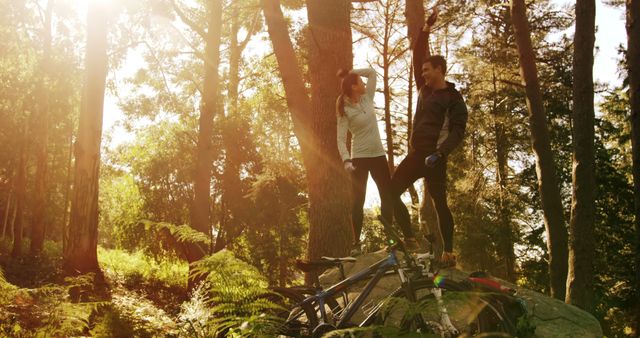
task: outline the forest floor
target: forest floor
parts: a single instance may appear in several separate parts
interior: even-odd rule
[[[42,254],[36,257],[25,255],[18,259],[10,257],[7,243],[0,243],[0,336],[19,337],[30,337],[38,335],[59,336],[90,335],[96,337],[128,337],[183,336],[185,325],[191,328],[205,307],[190,299],[186,287],[188,268],[187,264],[176,259],[155,259],[140,252],[134,253],[100,248],[98,254],[105,281],[103,290],[95,289],[94,276],[88,275],[65,279],[61,267],[61,246],[56,243],[48,241]]]

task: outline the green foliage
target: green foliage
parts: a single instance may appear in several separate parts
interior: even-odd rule
[[[97,337],[133,337],[135,333],[130,322],[119,312],[114,309],[110,306],[107,306],[100,310],[103,312],[94,319],[94,325],[90,332],[92,336]]]
[[[100,218],[99,237],[103,246],[114,247],[122,249],[133,250],[137,248],[141,241],[138,230],[136,226],[140,220],[146,218],[142,212],[143,200],[137,185],[132,175],[124,173],[119,176],[106,175],[102,174],[101,181],[99,201],[101,207]]]
[[[42,134],[36,112],[45,105],[48,109],[49,127],[47,146],[49,168],[47,175],[47,223],[51,234],[60,235],[63,221],[66,188],[68,184],[67,165],[70,152],[69,145],[79,108],[81,83],[81,60],[78,56],[82,35],[75,31],[70,32],[70,27],[79,27],[78,19],[65,3],[56,1],[53,11],[55,25],[51,48],[45,53],[46,41],[42,3],[35,1],[3,1],[0,16],[0,110],[0,215],[5,216],[6,208],[9,199],[15,206],[15,176],[23,144],[28,156],[35,153]],[[35,166],[30,164],[27,168],[28,183],[32,182]],[[32,187],[29,183],[26,194],[27,204],[33,200]],[[45,87],[47,95],[46,103],[38,88]],[[33,208],[25,208],[26,219],[28,220]],[[27,156],[30,162],[33,157]]]
[[[264,164],[263,170],[256,178],[247,197],[251,204],[248,209],[252,216],[245,233],[234,247],[242,249],[240,257],[244,258],[258,268],[261,273],[268,278],[270,284],[284,286],[292,282],[295,277],[294,260],[301,257],[306,247],[306,236],[308,224],[305,207],[306,197],[300,192],[304,190],[300,169],[291,163],[271,161]]]
[[[631,173],[630,143],[628,123],[626,118],[629,114],[628,98],[624,93],[624,88],[616,88],[606,95],[602,104],[603,116],[596,120],[596,179],[597,183],[596,200],[596,225],[595,229],[596,249],[594,268],[596,276],[594,281],[596,306],[595,315],[601,322],[606,336],[624,336],[629,329],[629,323],[633,321],[634,303],[638,290],[634,290],[635,273],[632,265],[627,263],[634,260],[636,250],[634,241],[633,192]]]
[[[211,316],[206,325],[207,332],[214,334],[223,334],[228,337],[246,337],[267,336],[273,333],[282,324],[280,319],[268,314],[278,307],[264,296],[269,293],[266,289],[268,284],[266,279],[261,275],[256,268],[234,257],[233,253],[223,250],[193,263],[193,274],[197,277],[206,278],[202,288],[206,291],[205,301],[209,306],[209,312],[204,312],[206,316]],[[195,327],[203,327],[201,322]],[[195,297],[202,297],[197,293]],[[194,335],[197,330],[193,330]]]
[[[71,301],[70,295],[75,288],[86,288],[93,283],[93,276],[86,275],[73,278],[66,278],[64,285],[49,284],[33,289],[21,289],[13,288],[9,290],[4,290],[6,301],[0,302],[0,335],[44,337],[53,336],[74,336],[84,334],[89,328],[91,314],[103,303],[97,302],[76,303]]]
[[[535,337],[535,331],[536,327],[532,323],[532,314],[529,313],[525,315],[518,318],[516,325],[517,337],[522,338],[531,338]]]
[[[188,271],[188,264],[175,258],[174,259],[168,258],[158,261],[141,251],[131,253],[121,250],[110,250],[99,247],[98,252],[99,263],[106,274],[118,281],[131,285],[142,283],[153,285],[162,285],[169,288],[184,289],[186,286]]]
[[[173,336],[177,334],[176,322],[163,309],[159,307],[145,295],[149,291],[132,291],[125,288],[117,287],[112,293],[111,303],[106,308],[101,319],[98,319],[98,325],[97,330],[102,330],[111,331],[113,336],[120,336],[118,331],[131,332],[133,337],[146,337]],[[113,327],[106,327],[107,323],[99,324],[105,320],[112,320],[119,326]]]
[[[213,329],[212,331],[209,324],[213,319],[213,312],[208,305],[206,291],[202,284],[199,284],[192,292],[188,301],[181,304],[181,310],[178,316],[178,322],[180,331],[184,333],[188,336],[197,337],[208,337],[213,335]]]
[[[194,162],[192,156],[195,150],[195,139],[196,120],[187,116],[178,121],[164,120],[150,126],[140,126],[140,130],[136,132],[136,138],[134,142],[121,144],[115,149],[108,151],[106,155],[107,161],[106,176],[101,183],[103,187],[111,187],[104,195],[105,201],[114,194],[124,191],[126,197],[132,201],[134,205],[116,208],[114,221],[126,220],[126,224],[132,225],[131,221],[136,217],[158,220],[174,224],[184,224],[189,222],[189,208],[192,196],[192,167]],[[130,243],[125,236],[121,241],[131,250],[136,248],[153,247],[153,240],[145,241],[132,229],[129,233],[139,238],[138,242]]]
[[[62,280],[62,273],[61,269],[62,259],[62,243],[46,240],[43,245],[43,250],[41,254],[37,256],[24,256],[16,258],[12,258],[7,255],[0,254],[0,265],[4,266],[5,270],[5,277],[20,287],[31,288],[36,288],[45,283],[53,281],[57,282]],[[10,241],[0,241],[0,252],[10,252]],[[29,243],[28,239],[24,241],[25,248]]]

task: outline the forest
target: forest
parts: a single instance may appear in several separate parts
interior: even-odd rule
[[[597,319],[605,337],[640,337],[640,0],[472,0],[0,0],[0,337],[271,337],[274,324],[264,315],[278,305],[260,301],[268,288],[300,286],[315,278],[296,269],[298,260],[348,256],[352,245],[351,179],[338,152],[336,99],[340,94],[339,69],[373,68],[376,74],[375,111],[390,173],[408,155],[419,93],[415,89],[412,51],[416,36],[435,7],[439,13],[428,40],[428,51],[447,60],[446,77],[463,96],[469,113],[463,142],[447,157],[447,201],[455,222],[453,251],[460,271],[478,271],[583,309]],[[410,213],[412,227],[420,234],[436,234],[433,245],[438,255],[443,249],[438,217],[429,191],[420,179],[401,197]],[[361,238],[363,252],[382,251],[389,242],[384,228],[377,218],[381,211],[375,183],[369,180]],[[596,20],[601,8],[614,9],[621,17],[605,19],[626,33],[616,50],[601,50]],[[595,78],[599,52],[615,57],[618,69],[604,81]]]

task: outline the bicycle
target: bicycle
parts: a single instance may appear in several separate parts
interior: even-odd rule
[[[432,318],[420,313],[404,316],[397,324],[401,330],[408,331],[437,333],[443,336],[456,336],[461,333],[452,322],[444,302],[443,293],[471,291],[467,286],[447,279],[443,279],[431,270],[433,257],[432,253],[418,254],[414,256],[408,253],[398,235],[383,218],[379,216],[389,240],[387,257],[324,290],[320,289],[295,305],[291,310],[285,322],[289,336],[316,338],[334,330],[352,327],[365,327],[373,325],[384,325],[393,316],[387,316],[390,302],[386,301],[377,303],[361,323],[355,324],[351,322],[356,312],[360,310],[363,304],[382,277],[390,273],[398,275],[401,285],[388,299],[404,298],[414,304],[421,302],[435,305],[435,314],[437,318]],[[483,332],[494,327],[489,328],[487,323],[500,322],[505,318],[498,307],[491,305],[490,301],[478,296],[486,305],[469,322],[475,323],[475,329],[470,332]],[[361,292],[352,302],[346,302],[340,311],[327,312],[327,304],[335,301],[350,287],[357,283],[365,280],[369,280]],[[401,264],[397,254],[398,249],[403,253],[404,264]],[[507,325],[496,327],[504,331],[511,330]],[[490,321],[485,319],[490,317],[497,320]]]

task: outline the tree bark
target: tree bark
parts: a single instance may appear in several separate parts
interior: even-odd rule
[[[220,210],[224,213],[221,217],[227,217],[225,232],[229,235],[227,239],[231,241],[241,233],[243,221],[242,217],[246,203],[240,177],[240,168],[242,164],[243,156],[242,146],[238,140],[239,133],[246,133],[248,126],[241,115],[238,107],[240,76],[240,68],[242,61],[242,53],[255,30],[257,20],[253,20],[248,28],[248,34],[243,41],[237,40],[243,18],[241,14],[239,2],[231,2],[230,7],[231,13],[230,17],[231,25],[229,52],[228,111],[224,121],[222,137],[225,150],[225,159],[222,183],[223,206]]]
[[[570,224],[569,253],[566,302],[572,304],[590,312],[594,310],[593,289],[594,270],[593,265],[595,250],[594,230],[595,218],[595,159],[594,140],[595,136],[594,123],[595,116],[594,107],[594,93],[593,74],[595,31],[595,21],[596,9],[595,0],[577,0],[575,8],[576,14],[573,60],[573,107],[572,122],[573,148],[572,203]]]
[[[420,31],[423,27],[425,22],[425,12],[424,5],[422,0],[405,0],[405,15],[407,22],[407,34],[410,41],[410,45],[412,50],[415,43],[415,39],[416,39]],[[413,65],[413,67],[422,67],[422,65]],[[409,73],[410,77],[413,76],[413,73]]]
[[[341,0],[309,1],[307,5],[309,24],[307,39],[309,45],[311,89],[311,100],[307,94],[301,71],[297,61],[286,23],[278,0],[262,0],[261,2],[286,94],[287,104],[292,116],[294,131],[299,142],[306,171],[309,194],[309,216],[310,224],[308,258],[314,259],[324,255],[342,255],[347,254],[350,244],[347,179],[337,152],[335,102],[338,92],[336,73],[339,68],[350,69],[352,64],[350,22],[349,18],[350,4]]]
[[[429,236],[435,257],[441,257],[444,247],[443,237],[438,222],[437,213],[436,213],[432,198],[423,179],[424,187],[422,197],[422,202],[420,206],[420,222],[424,232]]]
[[[497,240],[498,240],[499,254],[504,263],[504,275],[502,277],[512,282],[516,281],[515,270],[514,237],[507,203],[507,187],[509,144],[506,136],[504,124],[501,122],[503,113],[498,106],[497,98],[498,92],[496,71],[493,67],[492,72],[493,99],[492,114],[494,118],[495,147],[496,163],[496,174],[499,191],[498,202],[498,217],[497,222],[500,229]]]
[[[206,234],[210,233],[211,217],[211,180],[213,167],[212,139],[215,114],[219,100],[219,76],[218,69],[219,65],[222,22],[222,0],[212,0],[207,3],[208,27],[205,44],[204,77],[204,84],[200,106],[199,128],[198,133],[196,163],[194,177],[194,198],[190,214],[191,227]],[[188,262],[194,262],[202,257],[207,248],[200,248],[195,245],[186,245],[185,250]],[[190,286],[194,285],[190,277]]]
[[[13,181],[11,184],[11,188],[8,193],[7,196],[7,200],[5,206],[6,206],[4,211],[3,224],[2,236],[3,240],[6,236],[6,232],[7,226],[9,220],[10,210],[13,206],[11,202],[13,198]]]
[[[339,68],[350,69],[352,62],[349,11],[350,4],[340,0],[322,1],[309,1],[307,7],[309,22],[309,32],[307,39],[309,46],[309,69],[311,80],[311,100],[306,92],[301,69],[298,64],[279,0],[261,0],[262,6],[285,90],[287,103],[293,122],[294,132],[300,144],[304,166],[306,170],[309,193],[309,242],[307,255],[311,260],[326,255],[346,255],[350,245],[350,238],[347,181],[337,150],[335,100],[338,95],[338,87],[336,73]]]
[[[626,26],[628,42],[627,49],[627,60],[629,80],[629,94],[631,114],[632,148],[633,168],[634,190],[634,207],[636,234],[636,257],[635,268],[636,274],[635,289],[640,291],[640,1],[636,0],[626,0]],[[636,292],[637,298],[635,305],[635,336],[640,335],[640,292]]]
[[[309,189],[309,208],[310,225],[308,255],[309,259],[317,259],[325,255],[347,255],[351,242],[349,223],[350,217],[348,179],[337,151],[335,102],[338,95],[338,80],[336,76],[338,69],[352,69],[352,40],[350,22],[350,3],[342,0],[310,0],[306,2],[309,21],[307,40],[309,48],[309,69],[311,85],[311,127],[314,143],[314,154],[307,169],[307,177]]]
[[[567,268],[567,232],[563,214],[563,210],[558,181],[555,171],[554,157],[552,151],[546,117],[537,71],[524,0],[511,0],[511,13],[520,63],[520,73],[525,85],[526,99],[530,120],[529,124],[533,151],[536,158],[536,171],[544,216],[544,220],[548,239],[547,243],[549,254],[549,269],[551,285],[551,296],[564,301],[565,295]]]
[[[15,181],[16,183],[15,189],[16,197],[14,212],[11,223],[12,237],[13,242],[12,247],[12,257],[19,257],[22,253],[22,240],[25,208],[26,196],[28,149],[28,122],[25,121],[24,131],[20,145],[18,164]]]
[[[62,231],[62,242],[64,248],[67,238],[65,234],[67,233],[67,222],[69,215],[69,210],[71,187],[73,182],[72,177],[73,143],[73,124],[69,123],[70,133],[69,131],[68,144],[67,171],[65,184],[64,191],[64,201]]]
[[[383,83],[384,105],[384,113],[385,129],[387,148],[387,155],[389,172],[393,173],[395,169],[394,160],[394,148],[393,131],[391,123],[391,99],[390,76],[391,57],[390,53],[390,40],[392,32],[392,28],[394,19],[390,11],[390,4],[386,3],[384,6],[384,18],[385,22],[384,30],[382,51],[383,71]]]
[[[46,207],[48,194],[47,187],[48,161],[48,153],[47,149],[48,143],[49,115],[49,92],[50,88],[49,77],[49,72],[52,43],[52,16],[54,0],[50,0],[47,4],[44,23],[44,45],[39,74],[41,77],[37,85],[36,94],[36,106],[37,121],[38,125],[34,137],[37,146],[36,151],[36,165],[35,186],[33,191],[34,201],[34,210],[33,219],[31,225],[31,231],[30,254],[35,255],[42,251],[45,235],[47,218],[46,211]]]
[[[107,52],[107,9],[106,4],[98,2],[91,2],[89,6],[87,18],[86,76],[79,120],[78,137],[74,147],[75,163],[74,188],[72,196],[70,222],[65,235],[67,239],[63,248],[64,266],[66,273],[71,275],[90,272],[100,272],[97,257],[98,216],[98,205],[100,154],[105,86],[108,65]]]

